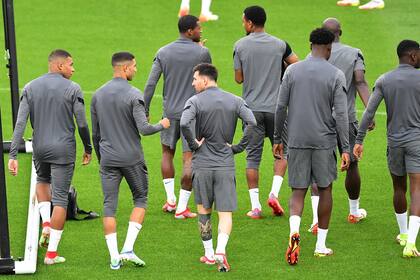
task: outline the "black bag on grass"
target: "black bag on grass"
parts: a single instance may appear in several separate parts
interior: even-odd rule
[[[86,211],[79,208],[77,204],[77,192],[73,186],[70,186],[68,198],[67,216],[66,219],[69,220],[77,220],[77,221],[93,219],[100,217],[98,216],[100,215],[95,212],[91,211]]]

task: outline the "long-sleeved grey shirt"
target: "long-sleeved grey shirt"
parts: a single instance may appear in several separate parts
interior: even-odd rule
[[[234,161],[233,154],[244,149],[236,146],[229,147],[226,143],[232,143],[237,123],[238,118],[241,118],[247,127],[244,133],[244,138],[248,137],[249,130],[252,126],[256,126],[256,121],[252,112],[248,107],[243,99],[216,87],[212,87],[190,98],[186,104],[181,118],[180,125],[190,147],[193,151],[193,169],[206,169],[221,170],[234,169]],[[199,147],[195,140],[193,132],[194,128],[192,124],[193,119],[196,123],[196,131],[197,139],[205,139],[202,145]]]
[[[289,45],[284,41],[264,32],[254,32],[242,38],[235,43],[233,56],[234,60],[234,66],[235,70],[242,70],[243,76],[243,92],[242,96],[253,111],[275,113],[275,106],[281,82],[282,73],[284,66],[284,60],[293,53]]]
[[[122,166],[131,166],[141,161],[144,162],[144,157],[139,134],[148,135],[161,131],[164,127],[160,124],[152,125],[148,123],[145,113],[143,95],[138,89],[130,85],[127,80],[120,78],[114,78],[96,91],[92,99],[91,105],[92,135],[95,151],[100,162],[101,166],[121,167]]]
[[[148,115],[150,104],[155,91],[156,86],[162,73],[164,78],[163,91],[163,112],[164,116],[170,119],[174,119],[179,120],[186,101],[196,93],[192,86],[193,74],[193,68],[200,63],[211,63],[211,57],[207,48],[203,47],[189,39],[182,36],[179,39],[161,48],[155,56],[150,74],[144,90],[144,95],[146,115]]]
[[[48,73],[32,81],[25,86],[22,92],[20,105],[9,156],[12,160],[17,158],[18,146],[23,136],[28,116],[30,116],[30,120],[33,131],[33,153],[34,159],[43,162],[59,164],[69,164],[75,162],[76,152],[75,127],[73,116],[75,118],[79,133],[86,153],[91,153],[92,151],[88,126],[86,120],[83,95],[80,87],[77,83],[65,78],[60,73]]]
[[[400,64],[399,67],[379,77],[375,84],[373,92],[362,118],[356,139],[356,143],[362,144],[369,124],[373,119],[376,111],[383,98],[385,101],[387,116],[387,132],[388,146],[393,147],[399,147],[409,142],[420,140],[420,71],[416,69],[412,66],[407,64]]]
[[[277,132],[275,136],[275,142],[280,143],[284,123],[287,117],[288,143],[288,147],[293,148],[328,149],[336,147],[337,143],[337,132],[340,139],[343,152],[349,152],[349,132],[347,106],[347,99],[345,85],[345,78],[343,72],[323,59],[314,57],[310,57],[302,61],[291,65],[286,70],[281,87],[276,111],[275,126]],[[333,116],[333,110],[335,113],[335,119]]]

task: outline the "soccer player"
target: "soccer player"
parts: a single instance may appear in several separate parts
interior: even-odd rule
[[[333,33],[335,37],[332,47],[331,55],[328,61],[341,70],[342,70],[346,78],[347,99],[349,126],[349,138],[350,152],[353,149],[358,127],[355,104],[357,91],[365,107],[366,107],[369,99],[369,87],[365,79],[365,69],[364,58],[360,50],[344,44],[340,43],[340,37],[342,33],[340,22],[334,18],[327,18],[323,23],[323,27],[327,29]],[[349,202],[349,210],[348,221],[351,223],[356,223],[365,218],[367,214],[365,210],[359,208],[359,200],[361,183],[357,160],[351,152],[350,157],[350,166],[346,173],[345,186],[348,194]],[[314,191],[311,198],[314,220],[309,230],[316,234],[317,226],[317,211],[319,196],[317,196],[316,185],[313,185]],[[369,128],[371,131],[374,127],[374,121]]]
[[[210,11],[211,1],[212,0],[202,0],[201,3],[201,13],[199,18],[200,22],[213,21],[218,20],[219,16],[214,14]],[[180,17],[184,16],[189,14],[190,8],[190,0],[182,0],[181,3],[180,9],[178,15]]]
[[[396,239],[399,244],[405,247],[403,251],[403,257],[420,257],[420,253],[415,245],[420,225],[420,114],[419,108],[420,100],[420,74],[416,69],[420,68],[420,47],[418,42],[410,40],[402,40],[396,50],[399,58],[399,67],[379,77],[375,84],[373,93],[362,119],[358,132],[354,149],[354,155],[358,158],[362,157],[363,147],[363,142],[369,124],[372,120],[381,101],[385,101],[387,116],[387,136],[388,144],[387,151],[388,167],[392,178],[394,190],[393,202],[396,217],[400,232]],[[407,184],[407,173],[409,178],[411,199],[409,223],[407,231],[407,202],[406,198]]]
[[[299,230],[304,201],[308,186],[314,181],[318,185],[320,198],[318,210],[319,224],[316,247],[314,255],[320,257],[329,256],[334,252],[325,245],[332,208],[332,182],[337,178],[336,157],[335,152],[338,134],[342,150],[342,157],[341,170],[346,170],[350,163],[348,136],[348,124],[347,99],[345,85],[346,81],[343,72],[328,62],[331,52],[334,35],[326,29],[318,28],[311,32],[310,36],[311,48],[311,56],[303,61],[290,66],[286,69],[277,102],[275,127],[277,132],[273,149],[275,156],[281,157],[283,153],[283,144],[281,140],[284,123],[287,117],[289,180],[289,184],[292,188],[292,196],[290,200],[290,234],[289,245],[286,252],[286,261],[292,265],[297,264],[300,248],[299,244],[300,240]]]
[[[137,70],[135,57],[129,52],[119,52],[112,55],[112,64],[114,72],[113,78],[96,91],[92,99],[91,106],[92,132],[94,148],[100,163],[100,172],[104,197],[104,215],[103,222],[105,237],[111,259],[110,269],[119,269],[122,260],[128,261],[138,266],[146,265],[133,251],[133,247],[143,222],[147,205],[148,183],[148,174],[145,162],[139,134],[150,135],[169,127],[169,120],[165,118],[155,125],[150,125],[147,121],[142,93],[127,82],[132,80]],[[130,218],[125,242],[120,255],[118,252],[115,215],[118,201],[119,187],[123,176],[126,180],[132,193],[134,206]]]
[[[219,272],[226,272],[230,270],[226,255],[226,247],[232,227],[232,212],[237,209],[237,203],[234,158],[233,154],[243,151],[248,139],[248,126],[256,126],[256,120],[251,111],[242,99],[217,87],[217,70],[212,64],[199,64],[194,68],[193,85],[198,94],[188,100],[181,118],[181,128],[194,155],[193,162],[193,183],[195,194],[195,199],[199,215],[198,224],[205,252],[204,256],[200,258],[201,262],[208,264],[217,263]],[[213,202],[219,217],[217,245],[215,255],[213,250],[211,216]],[[234,135],[238,118],[242,119],[245,124],[244,138],[240,145],[231,145]],[[194,129],[197,133],[197,138],[194,137]]]
[[[179,39],[163,47],[157,52],[144,92],[144,97],[146,112],[147,116],[149,113],[149,107],[158,81],[162,73],[164,78],[163,101],[163,115],[171,120],[171,128],[161,132],[162,155],[161,168],[164,185],[167,197],[166,202],[162,208],[164,212],[174,212],[176,209],[175,218],[180,219],[193,218],[197,215],[191,212],[187,206],[192,189],[191,176],[191,162],[192,154],[179,127],[179,122],[185,102],[195,93],[191,83],[193,77],[192,68],[202,62],[211,62],[211,58],[208,49],[202,46],[200,42],[201,36],[201,27],[197,17],[190,15],[179,18],[178,27],[180,34]],[[180,137],[182,141],[183,155],[183,171],[181,181],[181,187],[179,197],[178,208],[176,205],[176,198],[174,190],[174,183],[175,171],[173,161],[176,145]]]
[[[76,154],[76,146],[74,116],[76,120],[76,124],[84,146],[82,164],[86,165],[90,162],[92,150],[88,125],[86,119],[83,94],[79,85],[69,80],[74,72],[73,60],[71,54],[64,50],[58,49],[51,52],[48,58],[49,69],[48,73],[28,83],[23,89],[17,119],[10,151],[8,167],[12,175],[16,176],[18,172],[18,163],[17,158],[18,146],[23,136],[27,121],[29,115],[33,133],[33,160],[37,175],[37,197],[39,201],[40,212],[43,223],[43,230],[40,242],[42,246],[49,246],[44,260],[44,264],[51,265],[65,262],[65,258],[57,254],[58,245],[62,235],[66,217],[68,201],[68,194],[74,170]],[[54,208],[50,219],[50,199]]]
[[[365,10],[382,9],[385,7],[385,2],[382,0],[372,0],[365,4],[361,6],[358,5],[360,5],[360,1],[358,0],[339,0],[341,1],[337,1],[337,5],[340,6],[359,6],[360,11],[361,10]]]
[[[251,218],[259,220],[262,216],[262,208],[259,198],[259,170],[263,149],[265,137],[268,137],[273,146],[275,104],[280,86],[284,64],[289,65],[298,61],[297,57],[291,49],[288,43],[265,32],[266,12],[261,6],[250,6],[245,9],[243,15],[243,25],[247,35],[235,43],[234,50],[234,65],[236,82],[243,85],[243,97],[253,112],[258,124],[251,137],[247,149],[247,161],[246,174],[251,204],[251,210],[246,214]],[[278,200],[280,189],[287,166],[287,161],[283,159],[274,159],[274,175],[271,189],[267,203],[273,210],[273,215],[283,215],[284,211]]]

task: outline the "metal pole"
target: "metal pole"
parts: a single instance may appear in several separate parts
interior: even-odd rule
[[[19,103],[19,94],[18,75],[17,62],[16,41],[15,34],[14,15],[13,0],[2,0],[3,12],[4,29],[5,41],[5,58],[7,61],[6,67],[9,69],[9,74],[11,95],[12,111],[12,124],[14,129],[16,122],[18,113]]]
[[[4,164],[3,141],[2,133],[1,110],[0,108],[0,274],[14,274],[14,261],[10,255],[10,248],[9,235],[8,220],[7,203],[6,190],[5,173]]]
[[[0,228],[0,258],[10,258],[10,246],[9,239],[8,218],[7,205],[6,188],[5,173],[4,164],[3,141],[1,125],[2,125],[1,120],[1,110],[0,113],[0,143],[1,147],[0,152],[0,219],[1,223]]]

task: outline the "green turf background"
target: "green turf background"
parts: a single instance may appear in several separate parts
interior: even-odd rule
[[[234,227],[228,247],[229,261],[233,270],[228,274],[217,274],[214,267],[203,266],[198,262],[202,249],[195,220],[178,221],[160,211],[164,196],[160,172],[160,147],[158,135],[144,137],[142,141],[150,174],[149,211],[135,247],[136,251],[148,264],[145,268],[124,267],[119,271],[109,271],[107,251],[100,220],[67,223],[59,251],[67,260],[66,264],[49,267],[42,265],[43,252],[39,251],[38,270],[34,276],[17,276],[45,279],[161,279],[352,279],[419,279],[420,261],[401,259],[402,248],[393,241],[398,231],[392,207],[392,188],[385,157],[386,143],[384,107],[382,105],[376,118],[377,128],[366,138],[365,155],[360,165],[362,178],[361,206],[368,210],[368,219],[357,225],[347,224],[348,204],[341,173],[334,187],[334,207],[327,244],[335,250],[335,255],[326,259],[317,259],[312,256],[316,238],[305,231],[311,223],[310,199],[302,219],[302,250],[299,266],[289,267],[284,260],[289,228],[287,218],[272,217],[265,201],[271,186],[272,170],[272,158],[267,140],[261,167],[260,193],[265,219],[257,221],[249,220],[245,215],[250,206],[244,173],[245,155],[236,156],[239,209],[234,215]],[[110,57],[114,51],[129,50],[136,55],[139,70],[133,85],[143,90],[156,50],[177,38],[177,14],[180,1],[170,0],[138,1],[91,0],[15,0],[15,16],[20,87],[47,71],[47,57],[52,48],[68,49],[74,57],[76,72],[72,78],[84,88],[87,109],[94,90],[111,78]],[[248,5],[258,4],[266,8],[268,17],[266,32],[287,40],[301,59],[309,52],[308,34],[327,17],[333,16],[341,19],[343,30],[342,41],[363,50],[366,62],[368,83],[371,87],[378,76],[397,65],[395,49],[398,42],[405,38],[420,40],[420,0],[386,0],[386,9],[375,11],[360,11],[356,8],[341,8],[336,6],[334,0],[269,0],[257,1],[213,0],[212,11],[220,16],[219,21],[203,24],[203,38],[208,39],[207,46],[220,73],[219,86],[240,96],[241,87],[233,82],[232,51],[234,42],[244,35],[241,23],[242,10]],[[19,155],[20,173],[15,179],[7,175],[8,200],[12,256],[23,256],[30,169],[30,155]],[[78,203],[82,208],[101,212],[102,196],[96,159],[87,167],[81,167],[82,146],[78,139],[78,159],[73,182],[79,192]],[[4,59],[0,60],[0,101],[3,119],[3,135],[6,140],[12,136],[9,85]],[[131,203],[129,188],[124,182],[121,186],[118,215],[118,233],[120,247],[124,240]],[[157,122],[161,113],[161,82],[151,107],[152,122]],[[290,191],[286,180],[281,191],[281,203],[286,207]],[[191,14],[199,14],[200,0],[191,0]],[[179,189],[180,153],[176,157],[177,179],[176,193]],[[359,115],[363,108],[358,100]],[[214,237],[217,232],[214,219]],[[238,126],[237,140],[241,134]],[[29,128],[25,136],[30,137]]]

